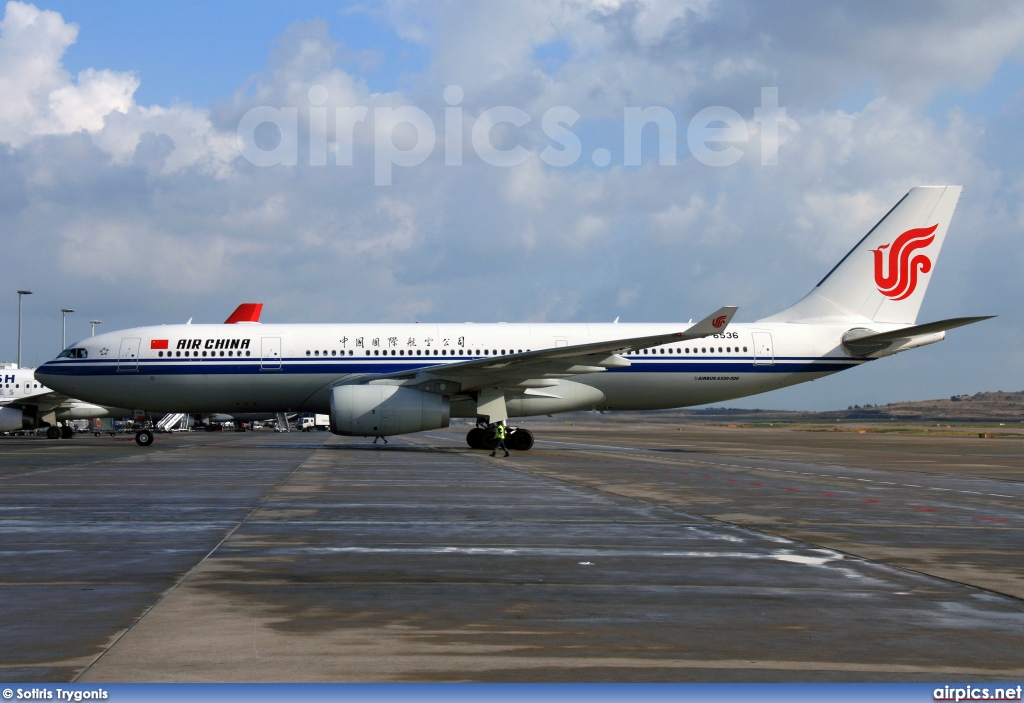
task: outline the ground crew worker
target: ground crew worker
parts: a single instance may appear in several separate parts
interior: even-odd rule
[[[495,425],[493,432],[493,436],[496,442],[495,446],[491,454],[492,457],[496,456],[496,452],[499,448],[504,451],[504,456],[508,457],[509,453],[505,444],[506,429],[502,421]]]

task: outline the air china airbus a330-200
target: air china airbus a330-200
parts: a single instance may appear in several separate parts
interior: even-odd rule
[[[393,435],[447,427],[451,417],[477,418],[477,426],[466,437],[470,447],[483,448],[488,426],[512,418],[581,410],[634,410],[682,407],[737,398],[813,380],[886,356],[942,340],[947,330],[988,318],[971,316],[916,325],[917,316],[960,193],[960,186],[915,187],[801,300],[786,310],[753,323],[731,324],[736,307],[723,307],[695,324],[303,324],[166,325],[112,332],[82,340],[36,371],[39,381],[67,395],[93,402],[155,412],[329,412],[331,430],[338,435]],[[510,432],[509,447],[522,450],[531,448],[534,436],[522,427]],[[151,444],[154,435],[144,430],[135,439],[142,445]]]

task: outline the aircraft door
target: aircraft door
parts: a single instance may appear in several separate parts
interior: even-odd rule
[[[141,338],[135,337],[133,338],[123,338],[121,344],[118,359],[118,372],[138,372],[138,359],[141,342]]]
[[[766,332],[753,332],[752,337],[755,365],[774,365],[774,356],[772,338],[770,333]]]
[[[280,337],[262,337],[261,370],[279,370],[282,368],[281,363],[281,352],[282,346]]]

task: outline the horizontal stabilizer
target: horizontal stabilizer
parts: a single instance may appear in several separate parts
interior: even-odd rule
[[[894,342],[898,340],[905,340],[946,331],[996,317],[994,316],[976,316],[953,318],[899,329],[881,333],[858,335],[858,331],[868,333],[868,330],[852,330],[843,338],[843,346],[854,355],[863,356],[887,348]]]

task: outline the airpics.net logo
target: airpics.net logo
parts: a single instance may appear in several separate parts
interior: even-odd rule
[[[962,685],[954,686],[947,685],[933,689],[933,701],[951,701],[955,702],[966,701],[1022,701],[1022,685],[997,687]]]
[[[445,106],[438,120],[417,106],[328,106],[329,92],[322,84],[307,89],[308,106],[256,106],[243,115],[236,130],[241,154],[252,164],[263,167],[299,165],[300,161],[311,166],[372,166],[374,185],[391,185],[396,168],[414,168],[435,155],[448,167],[462,166],[473,158],[496,168],[513,168],[535,158],[553,168],[571,168],[585,158],[584,144],[574,127],[588,131],[579,112],[568,106],[553,106],[537,116],[511,105],[498,106],[469,114],[462,104],[466,95],[461,87],[451,84],[442,92]],[[763,87],[750,123],[730,106],[703,107],[683,125],[672,110],[661,106],[627,106],[622,109],[621,135],[612,139],[618,143],[588,148],[590,162],[599,169],[613,165],[612,149],[621,149],[620,165],[637,167],[656,158],[658,166],[677,165],[679,136],[685,133],[685,144],[691,156],[702,165],[718,168],[734,165],[749,155],[741,146],[758,146],[761,165],[778,165],[779,129],[786,120],[786,110],[778,105],[778,87]],[[531,135],[533,150],[520,144],[527,130],[535,130],[539,120],[540,135]]]

